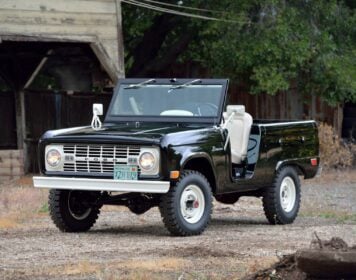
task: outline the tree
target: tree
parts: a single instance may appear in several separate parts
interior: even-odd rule
[[[123,12],[127,76],[137,77],[162,75],[170,66],[179,62],[183,65],[191,61],[210,71],[208,75],[228,77],[235,82],[243,84],[247,89],[256,94],[264,92],[271,94],[297,86],[299,92],[306,95],[315,94],[319,95],[330,104],[347,101],[356,102],[356,17],[354,3],[350,1],[299,0],[295,1],[277,0],[243,0],[239,1],[227,0],[192,0],[184,1],[184,5],[211,10],[208,15],[222,19],[222,21],[208,21],[155,12],[142,8],[124,5]],[[189,11],[196,13],[207,15],[205,11]],[[171,0],[165,3],[176,3]]]

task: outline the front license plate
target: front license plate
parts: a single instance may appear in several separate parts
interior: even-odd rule
[[[138,167],[133,165],[115,165],[114,170],[114,178],[112,179],[119,180],[137,180],[138,178]]]

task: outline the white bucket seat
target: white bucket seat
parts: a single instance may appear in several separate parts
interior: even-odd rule
[[[250,132],[253,121],[251,115],[245,112],[245,105],[227,105],[227,110],[224,114],[224,118],[226,123],[224,125],[228,131],[230,139],[231,153],[231,157],[232,163],[239,164],[245,160],[247,156],[247,150]]]

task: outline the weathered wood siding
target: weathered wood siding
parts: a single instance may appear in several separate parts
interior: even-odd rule
[[[313,119],[317,121],[326,122],[334,127],[340,136],[341,134],[343,114],[342,111],[342,106],[331,107],[327,103],[322,101],[320,97],[312,96],[307,100],[295,90],[290,90],[286,92],[281,92],[275,95],[262,94],[256,95],[250,94],[242,89],[235,85],[229,85],[228,103],[233,104],[240,104],[245,105],[247,111],[252,115],[254,119],[276,119],[280,120],[305,119]]]
[[[48,41],[89,42],[91,46],[106,70],[114,81],[119,77],[124,77],[124,72],[121,27],[121,8],[119,0],[0,0],[0,36],[4,40],[19,40]]]

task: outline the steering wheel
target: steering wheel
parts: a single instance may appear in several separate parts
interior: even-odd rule
[[[198,105],[197,107],[198,115],[201,116],[216,116],[218,112],[218,106],[212,103],[210,103],[206,102],[208,103],[203,103]],[[202,111],[210,111],[210,113],[206,113],[202,114]]]

